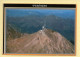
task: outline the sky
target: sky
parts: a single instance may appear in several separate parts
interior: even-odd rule
[[[20,17],[28,15],[56,15],[56,16],[66,19],[64,18],[75,19],[75,9],[26,9],[28,8],[24,9],[11,9],[7,8],[6,11],[6,15],[12,17]]]

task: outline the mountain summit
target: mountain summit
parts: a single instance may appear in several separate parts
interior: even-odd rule
[[[38,53],[42,54],[40,53],[51,54],[68,54],[72,53],[70,54],[74,53],[74,47],[72,43],[70,42],[64,37],[59,33],[55,31],[53,31],[49,29],[43,28],[45,29],[39,30],[39,31],[32,34],[24,34],[22,37],[10,40],[7,41],[7,53]]]

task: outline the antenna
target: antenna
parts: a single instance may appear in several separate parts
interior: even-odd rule
[[[46,20],[44,19],[43,23],[42,30],[45,29],[46,25]]]

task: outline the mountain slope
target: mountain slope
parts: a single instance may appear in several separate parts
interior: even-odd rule
[[[7,51],[8,49],[7,53],[53,53],[51,54],[58,53],[74,53],[74,46],[71,44],[73,43],[71,43],[64,37],[59,33],[58,32],[47,29],[42,29],[44,30],[41,30],[35,33],[31,34],[25,34],[21,37],[16,39],[7,41]]]
[[[22,35],[21,34],[17,29],[13,27],[9,24],[7,24],[7,28],[6,33],[7,31],[6,35],[7,33],[7,40],[12,39],[18,38]]]

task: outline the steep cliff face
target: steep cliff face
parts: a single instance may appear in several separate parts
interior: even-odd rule
[[[47,54],[45,53],[52,54],[61,54],[62,53],[63,54],[68,53],[66,54],[70,53],[68,54],[73,53],[74,53],[74,47],[72,43],[70,42],[64,37],[59,33],[58,32],[47,29],[42,29],[44,30],[41,30],[35,33],[31,34],[24,34],[22,37],[15,39],[7,41],[7,51],[6,49],[7,53],[41,53],[39,54],[43,53]]]

